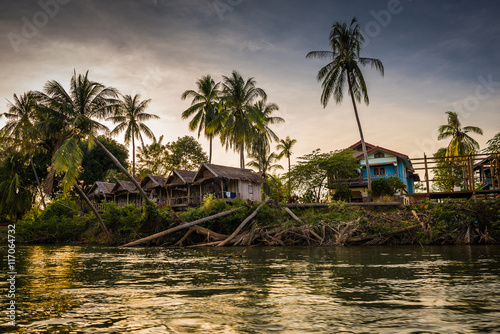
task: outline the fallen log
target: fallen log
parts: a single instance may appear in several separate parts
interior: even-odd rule
[[[121,246],[126,247],[134,246],[150,241],[166,235],[177,231],[183,229],[208,221],[222,217],[230,214],[234,212],[243,208],[242,206],[237,208],[233,209],[214,215],[207,217],[191,222],[180,225],[174,227],[147,237],[139,239]]]
[[[244,220],[232,234],[227,238],[221,242],[216,246],[221,247],[225,245],[230,241],[242,230],[244,226],[256,216],[258,212],[264,204],[260,204],[254,212]]]
[[[300,223],[303,223],[303,221],[299,218],[287,207],[285,207],[285,211],[295,220]]]

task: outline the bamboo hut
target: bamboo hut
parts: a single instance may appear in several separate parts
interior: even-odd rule
[[[118,180],[113,188],[112,192],[114,196],[114,201],[117,206],[121,206],[131,204],[135,205],[136,208],[142,207],[142,199],[140,194],[135,185],[130,181],[126,181]]]
[[[266,181],[260,176],[251,170],[225,166],[203,163],[193,179],[193,183],[190,188],[192,194],[196,188],[199,190],[199,195],[196,197],[192,195],[190,201],[192,205],[200,205],[202,201],[203,196],[207,194],[212,194],[214,198],[224,199],[229,202],[233,201],[237,199],[256,201],[261,201],[261,185]]]
[[[167,194],[166,190],[165,185],[167,179],[164,177],[147,174],[147,176],[142,180],[140,184],[143,189],[148,195],[149,198],[158,204],[167,204]]]
[[[195,194],[191,194],[190,186],[196,173],[191,171],[179,170],[174,169],[166,180],[165,184],[165,188],[167,196],[167,203],[173,208],[184,208],[190,205],[190,197],[193,195],[199,197],[199,195],[195,189],[193,189],[194,193]]]

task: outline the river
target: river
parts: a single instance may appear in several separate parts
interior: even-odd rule
[[[269,247],[184,249],[174,248],[128,248],[89,246],[18,246],[16,256],[16,327],[8,326],[6,294],[2,293],[2,317],[0,332],[13,333],[500,333],[500,246],[406,247]],[[1,257],[3,273],[7,273],[5,256]],[[7,291],[8,281],[1,280],[2,291]],[[1,254],[6,254],[7,247],[1,246]]]

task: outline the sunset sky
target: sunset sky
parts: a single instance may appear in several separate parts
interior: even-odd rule
[[[366,43],[361,56],[381,59],[385,68],[384,78],[370,68],[364,68],[370,99],[370,105],[359,105],[360,115],[367,142],[415,157],[433,153],[449,143],[437,140],[437,127],[446,123],[445,112],[449,110],[458,112],[463,125],[473,125],[484,129],[484,136],[474,136],[482,148],[500,129],[500,8],[497,1],[456,1],[392,0],[388,1],[282,0],[133,0],[117,1],[77,0],[0,1],[0,113],[7,111],[7,100],[12,100],[12,95],[42,89],[47,80],[57,80],[69,89],[69,81],[75,69],[78,74],[89,70],[90,79],[116,88],[125,95],[140,93],[143,99],[152,99],[148,112],[159,115],[161,119],[147,123],[157,136],[165,135],[164,143],[185,135],[197,135],[188,131],[188,122],[179,116],[191,104],[179,98],[186,89],[195,89],[195,81],[209,73],[217,80],[237,69],[245,78],[254,77],[258,85],[267,92],[269,101],[279,105],[279,113],[287,122],[274,128],[281,138],[297,138],[294,159],[319,147],[324,152],[345,148],[360,140],[348,94],[339,106],[332,100],[325,109],[320,102],[321,86],[315,75],[327,61],[305,59],[306,53],[315,50],[328,50],[328,36],[333,22],[358,18]],[[226,152],[216,140],[214,144],[214,163],[239,166],[238,153]],[[200,137],[203,148],[208,152],[208,141]],[[6,123],[2,117],[0,127]]]

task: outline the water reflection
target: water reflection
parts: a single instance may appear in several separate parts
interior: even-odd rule
[[[90,333],[364,333],[464,333],[500,331],[500,247],[429,247],[424,249],[413,247],[387,248],[380,247],[362,248],[261,248],[187,249],[79,247],[73,246],[29,246],[20,248],[19,279],[20,283],[19,300],[22,312],[19,316],[18,333],[51,333],[55,332]],[[12,330],[4,325],[0,330]]]

